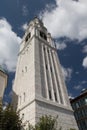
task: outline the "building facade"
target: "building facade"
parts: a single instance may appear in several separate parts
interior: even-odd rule
[[[79,129],[80,130],[87,130],[87,89],[83,91],[82,92],[79,96],[74,99],[71,100],[71,104],[74,111],[74,113]]]
[[[0,65],[0,105],[2,102],[3,96],[5,88],[7,85],[7,75],[3,69],[2,69]]]
[[[13,87],[13,91],[16,96],[18,96],[18,103],[14,95],[14,106],[18,105],[17,106],[17,109],[20,110],[20,115],[23,120],[23,122],[26,126],[27,129],[27,123],[29,122],[34,125],[38,122],[39,118],[43,115],[51,115],[54,117],[58,116],[58,127],[62,127],[62,130],[69,130],[70,128],[74,128],[78,130],[76,122],[74,118],[73,112],[69,101],[66,87],[63,78],[59,61],[57,53],[57,50],[53,41],[51,35],[44,26],[42,22],[42,21],[37,18],[36,18],[32,21],[31,21],[26,31],[21,43],[20,48],[16,72],[15,81]]]

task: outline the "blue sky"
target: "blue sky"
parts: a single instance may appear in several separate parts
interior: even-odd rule
[[[52,34],[53,39],[54,39],[58,49],[58,53],[64,77],[68,91],[69,95],[70,96],[74,97],[80,94],[80,93],[83,88],[87,88],[87,0],[78,0],[78,2],[74,0],[36,0],[38,1],[32,0],[11,0],[5,1],[7,0],[1,0],[0,3],[0,63],[4,69],[6,69],[8,73],[8,84],[6,90],[5,89],[4,100],[5,102],[10,101],[12,93],[11,91],[13,82],[14,82],[16,64],[17,62],[17,56],[19,49],[20,44],[22,37],[23,36],[29,22],[31,20],[36,16],[37,16],[42,19],[49,32]]]

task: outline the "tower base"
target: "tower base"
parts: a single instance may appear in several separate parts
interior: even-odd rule
[[[57,122],[56,124],[57,130],[59,130],[60,127],[61,129],[62,130],[70,130],[70,128],[77,130],[78,130],[78,128],[74,117],[73,112],[70,106],[70,108],[66,108],[68,107],[60,104],[56,105],[58,104],[54,102],[51,103],[51,100],[50,102],[47,100],[37,99],[35,100],[34,100],[29,104],[26,105],[26,107],[22,108],[20,112],[21,116],[22,116],[23,113],[24,115],[24,117],[23,122],[25,126],[25,128],[27,128],[29,123],[33,125],[34,125],[38,122],[40,117],[47,115],[51,115],[51,116],[56,118]]]

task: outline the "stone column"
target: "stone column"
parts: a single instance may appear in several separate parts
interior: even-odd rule
[[[45,49],[44,51],[44,45],[42,45],[42,55],[43,61],[44,65],[43,63],[44,69],[45,81],[45,88],[46,98],[49,99],[48,86],[47,78],[46,65],[45,52],[44,53]]]
[[[55,68],[54,69],[55,66],[53,60],[52,54],[52,50],[50,50],[50,56],[52,67],[52,72],[53,70],[52,74],[53,72],[53,77],[55,85],[54,87],[55,87],[57,99],[57,100],[60,105],[60,99],[58,90],[58,86],[56,77]]]
[[[47,62],[48,68],[48,73],[49,71],[48,75],[49,73],[50,84],[52,97],[52,100],[55,101],[54,95],[53,84],[51,75],[50,66],[50,62],[48,54],[47,47],[46,48],[46,54],[47,60],[48,64]]]

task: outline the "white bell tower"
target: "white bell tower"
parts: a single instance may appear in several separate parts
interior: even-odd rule
[[[13,91],[16,96],[13,97],[15,107],[17,104],[17,109],[20,110],[20,114],[23,119],[23,123],[27,126],[27,122],[29,122],[34,125],[39,119],[42,115],[51,115],[55,117],[58,115],[58,118],[59,126],[62,126],[62,129],[65,130],[72,128],[74,128],[78,130],[76,122],[73,115],[73,112],[70,105],[68,97],[67,91],[64,80],[62,75],[61,68],[58,57],[57,52],[57,50],[53,41],[51,37],[51,34],[47,32],[47,30],[44,26],[42,22],[42,21],[37,18],[36,18],[32,21],[31,21],[26,31],[21,44],[18,59],[16,73],[15,79],[13,87]]]

